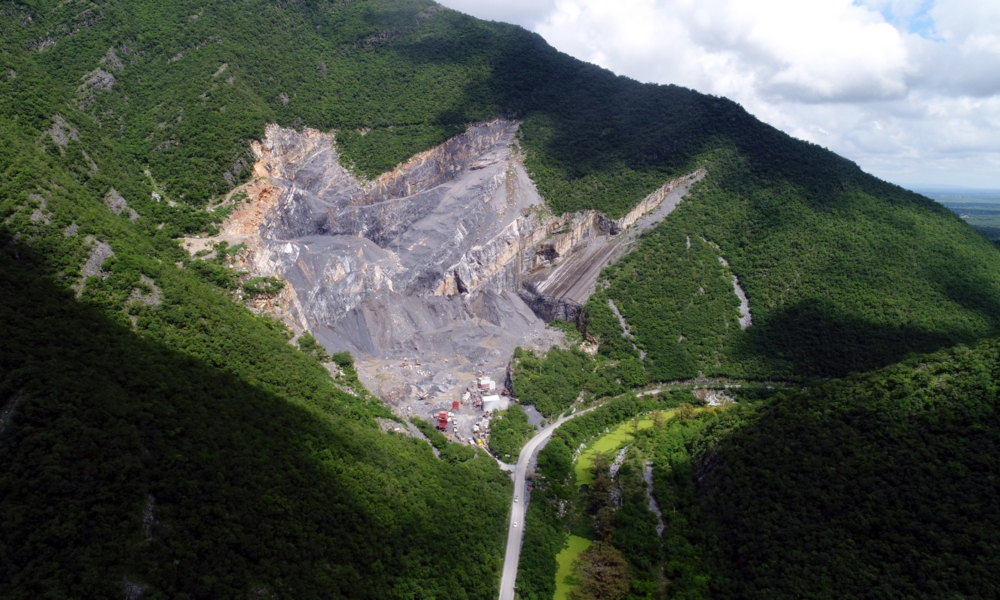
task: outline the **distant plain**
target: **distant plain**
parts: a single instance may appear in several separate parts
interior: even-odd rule
[[[914,186],[912,189],[937,201],[957,214],[978,232],[992,241],[1000,241],[1000,190],[953,187],[930,187],[924,188]]]

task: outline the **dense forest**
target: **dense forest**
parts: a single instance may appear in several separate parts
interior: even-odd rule
[[[574,346],[569,349],[557,347],[550,348],[542,357],[532,351],[517,348],[512,359],[512,375],[513,391],[523,403],[534,405],[544,416],[549,417],[564,411],[579,399],[585,401],[618,395],[645,384],[647,380],[642,364],[636,359],[611,360],[604,356],[591,356]]]
[[[520,405],[515,404],[508,409],[497,412],[492,420],[489,442],[490,449],[496,457],[509,464],[516,464],[520,455],[520,451],[524,445],[535,434],[535,428],[528,422],[528,416]]]
[[[282,282],[250,278],[227,267],[227,246],[193,258],[176,243],[179,236],[211,233],[226,214],[222,198],[251,174],[250,146],[268,123],[333,130],[346,165],[369,179],[483,119],[516,118],[526,166],[552,212],[597,209],[618,218],[667,180],[704,166],[709,173],[677,210],[604,274],[604,283],[585,308],[582,326],[601,341],[598,357],[563,349],[516,355],[514,391],[549,417],[564,411],[578,398],[607,398],[652,381],[708,376],[790,380],[848,376],[736,409],[687,415],[636,434],[637,442],[619,473],[620,506],[589,488],[577,494],[571,462],[578,446],[628,417],[692,400],[682,394],[656,399],[625,396],[564,425],[540,455],[518,584],[523,598],[548,598],[565,528],[597,542],[590,557],[629,572],[629,594],[688,598],[996,597],[997,593],[996,343],[981,343],[861,375],[850,375],[999,332],[1000,252],[956,216],[925,198],[869,177],[849,161],[762,124],[733,102],[673,86],[643,85],[565,56],[522,28],[472,19],[426,0],[339,1],[33,0],[0,2],[0,462],[0,597],[183,598],[486,598],[495,596],[511,488],[495,462],[421,424],[430,442],[378,431],[375,420],[393,415],[360,386],[350,356],[335,355],[247,308],[245,300],[278,292]],[[661,551],[650,535],[639,468],[653,460],[655,496],[669,512]],[[741,330],[733,275],[748,295],[754,324]],[[516,416],[497,440],[513,447],[528,431]],[[607,302],[614,301],[636,337],[627,342]],[[595,481],[607,464],[595,461]]]
[[[574,485],[573,453],[580,442],[643,411],[677,406],[682,397],[614,401],[615,414],[595,413],[563,425],[539,456],[536,487],[527,519],[531,561],[520,569],[518,584],[524,598],[550,599],[554,591],[555,559],[568,533],[603,543],[599,557],[582,554],[577,574],[582,598],[986,598],[998,595],[1000,508],[996,391],[1000,382],[1000,342],[989,341],[911,359],[890,367],[793,391],[787,389],[759,402],[744,401],[725,409],[677,409],[674,417],[633,432],[625,460],[613,475],[608,455],[591,462],[592,482],[577,489]],[[614,549],[624,561],[625,592],[605,595],[592,594],[580,572],[589,560],[608,560]],[[663,534],[656,534],[656,516],[648,509],[643,471],[647,463],[653,468],[652,494],[662,510]]]
[[[751,165],[758,160],[735,153],[718,157],[728,169],[712,171],[667,220],[643,237],[635,251],[607,270],[608,287],[587,302],[588,329],[602,340],[602,353],[618,358],[633,352],[621,339],[621,327],[606,306],[612,298],[630,326],[638,348],[647,353],[644,363],[650,379],[660,381],[714,375],[755,379],[839,376],[890,364],[913,352],[929,352],[996,332],[1000,283],[996,248],[946,209],[920,196],[861,175],[846,175],[841,189],[823,190],[837,180],[822,175],[838,166],[836,156],[797,176],[808,181],[807,194],[789,182],[757,182]],[[738,303],[731,280],[734,274],[748,297],[753,323],[746,331],[740,329]]]
[[[997,332],[1000,253],[953,214],[925,198],[867,176],[853,163],[760,123],[735,103],[673,86],[644,85],[563,55],[520,27],[476,20],[425,0],[272,2],[104,1],[87,5],[42,0],[3,5],[0,94],[9,175],[4,194],[15,201],[14,232],[23,230],[42,199],[60,190],[25,166],[42,158],[68,173],[93,197],[104,198],[112,187],[138,216],[133,230],[165,247],[172,236],[208,230],[226,213],[202,211],[251,174],[250,142],[261,137],[266,122],[336,131],[340,152],[359,175],[370,178],[463,130],[467,123],[504,116],[521,120],[519,135],[529,172],[553,212],[594,208],[618,218],[665,181],[704,165],[709,174],[679,209],[608,275],[611,288],[587,304],[595,332],[614,354],[615,322],[601,318],[602,302],[613,298],[631,325],[651,380],[707,374],[755,378],[827,376],[884,366],[912,352],[926,352]],[[736,274],[749,299],[755,325],[736,332],[735,300],[722,281]],[[675,253],[690,241],[691,252]]]
[[[589,502],[590,496],[584,487],[583,493],[578,493],[574,464],[577,448],[624,421],[650,411],[675,408],[695,400],[686,392],[677,392],[656,397],[637,398],[629,394],[612,399],[588,413],[563,424],[539,453],[531,500],[526,515],[524,542],[517,580],[517,592],[526,600],[537,600],[551,598],[555,591],[556,555],[562,548],[568,530],[587,538],[598,538],[591,516],[601,508]],[[596,469],[607,469],[607,463],[597,462]]]
[[[283,329],[244,310],[195,280],[162,284],[163,303],[138,311],[136,325],[110,318],[98,303],[80,302],[45,275],[53,267],[33,250],[6,237],[0,238],[0,367],[0,596],[5,598],[74,597],[124,597],[133,586],[149,598],[293,597],[383,598],[493,598],[511,486],[494,461],[471,450],[465,461],[440,462],[425,441],[378,432],[372,417],[389,415],[379,402],[342,391],[316,359],[289,346]]]
[[[995,537],[1000,528],[997,448],[1000,443],[997,396],[1000,344],[990,341],[921,358],[765,402],[752,410],[728,412],[688,446],[697,464],[701,494],[698,505],[718,523],[721,578],[711,588],[718,598],[884,597],[992,597],[1000,593],[1000,552]]]

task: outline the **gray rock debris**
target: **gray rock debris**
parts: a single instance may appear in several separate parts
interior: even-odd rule
[[[123,579],[124,596],[125,600],[141,600],[144,592],[142,587],[138,584],[131,581],[125,576]]]
[[[624,218],[612,222],[593,211],[558,217],[550,216],[523,165],[515,139],[518,123],[499,120],[470,126],[466,131],[370,182],[360,181],[341,165],[334,135],[312,130],[297,131],[268,125],[264,142],[253,144],[257,177],[267,177],[267,203],[233,222],[229,242],[246,241],[248,249],[242,267],[259,276],[275,276],[287,281],[294,295],[289,315],[333,352],[347,349],[360,358],[359,373],[384,398],[418,397],[422,393],[449,394],[456,382],[405,378],[400,363],[416,358],[434,372],[451,371],[461,380],[477,371],[501,377],[515,346],[546,349],[562,337],[545,329],[542,319],[558,316],[572,320],[593,289],[601,268],[628,249],[641,232],[669,213],[703,171],[669,182],[652,194]],[[376,375],[384,376],[385,384],[373,382]]]
[[[647,485],[646,492],[649,510],[655,514],[657,518],[657,531],[658,537],[662,537],[665,526],[662,518],[662,514],[653,495],[653,465],[652,461],[647,461],[644,465],[644,479]]]
[[[110,91],[116,82],[116,78],[110,73],[100,68],[98,68],[84,76],[84,81],[77,90],[80,100],[77,107],[82,110],[93,103],[96,99],[96,91]]]
[[[78,234],[78,227],[76,223],[72,223],[64,230],[63,234],[66,238],[74,236]]]
[[[130,222],[134,222],[139,218],[139,214],[133,209],[129,207],[126,200],[112,187],[106,195],[104,201],[108,208],[117,215],[120,215],[127,210]]]
[[[609,306],[618,319],[623,331],[622,336],[630,341],[633,349],[639,352],[640,356],[640,360],[644,360],[646,353],[644,350],[639,350],[634,341],[635,337],[632,332],[631,328],[612,299],[608,298],[608,302]]]
[[[612,481],[616,481],[618,472],[623,464],[629,447],[625,446],[619,450],[609,468],[609,473]]]
[[[32,194],[29,198],[39,203],[39,207],[34,210],[30,217],[30,219],[33,223],[47,225],[51,222],[50,217],[46,216],[44,211],[46,208],[47,203],[45,198],[37,194]]]
[[[623,331],[622,337],[629,339],[634,339],[634,335],[632,334],[631,329],[624,317],[613,300],[609,298],[608,301],[609,306],[617,318]]]
[[[82,271],[84,279],[98,275],[108,275],[101,268],[103,264],[107,259],[116,256],[108,243],[101,241],[97,241],[93,246],[87,260],[82,267]]]
[[[302,310],[294,318],[309,325],[313,333],[330,351],[351,350],[356,356],[395,361],[395,375],[402,360],[418,358],[429,366],[451,358],[461,363],[451,367],[457,377],[418,383],[440,394],[479,369],[500,377],[516,345],[530,345],[532,338],[548,348],[545,325],[514,292],[518,277],[517,245],[498,244],[497,253],[484,256],[476,251],[504,238],[504,230],[524,221],[524,211],[542,202],[510,146],[518,125],[505,120],[479,125],[373,181],[361,182],[341,165],[333,136],[310,130],[300,132],[269,125],[265,141],[254,145],[259,167],[268,169],[270,182],[279,193],[256,230],[261,242],[251,244],[246,267],[256,275],[273,275],[288,281]],[[478,271],[475,290],[442,291],[442,276],[456,268],[467,254],[476,258],[467,263]],[[405,395],[420,394],[417,387],[398,382]]]
[[[100,68],[98,68],[86,75],[82,88],[90,89],[95,88],[102,91],[110,91],[116,82],[116,78],[112,74],[107,72]]]
[[[0,413],[0,434],[2,434],[5,429],[14,410],[20,399],[20,393],[17,393],[7,404]]]
[[[740,305],[739,309],[741,316],[739,320],[741,329],[745,330],[752,325],[752,315],[750,311],[748,298],[740,285],[736,275],[732,275],[732,281],[735,292],[740,301]]]
[[[146,540],[151,542],[153,534],[153,528],[155,524],[155,515],[154,511],[155,505],[155,500],[153,496],[149,494],[147,504],[143,512],[142,525]]]
[[[384,432],[393,432],[410,437],[426,440],[422,433],[414,426],[410,423],[401,423],[389,419],[381,418],[376,418],[380,428]]]
[[[107,279],[108,273],[102,270],[102,266],[105,261],[115,255],[111,248],[106,242],[96,241],[89,236],[84,240],[88,243],[94,243],[87,259],[81,269],[82,273],[81,279],[79,283],[72,287],[77,293],[77,297],[81,296],[85,287],[86,278],[87,279],[93,276],[101,275],[103,279]]]
[[[108,49],[107,54],[100,60],[100,64],[105,65],[110,69],[114,71],[120,72],[124,70],[124,65],[116,53],[114,47]]]
[[[56,45],[58,42],[50,37],[35,40],[29,44],[29,49],[39,52],[42,52]]]
[[[445,10],[443,6],[437,4],[433,4],[424,11],[417,14],[416,19],[418,25],[436,13]]]
[[[731,274],[734,291],[740,301],[739,311],[741,316],[739,320],[741,329],[745,330],[752,325],[752,315],[750,311],[748,298],[739,283],[737,276]],[[728,268],[729,264],[721,255],[718,259],[723,266]]]
[[[79,141],[79,135],[78,130],[69,123],[57,112],[53,118],[53,126],[45,132],[62,150],[68,145],[70,140]]]
[[[585,211],[578,213],[565,222],[567,233],[554,235],[535,252],[535,268],[521,280],[520,295],[535,312],[547,320],[558,318],[570,321],[576,321],[584,304],[597,287],[601,270],[631,250],[641,233],[653,227],[667,216],[678,206],[691,186],[705,176],[705,169],[700,169],[688,175],[671,181],[648,196],[623,218],[611,221],[595,211]]]
[[[86,151],[81,150],[82,155],[89,165],[88,176],[91,177],[95,176],[99,172],[99,168],[95,161],[89,156]]]
[[[158,306],[161,302],[161,294],[160,290],[153,280],[144,275],[140,275],[140,282],[152,290],[148,294],[137,288],[132,290],[129,300],[141,303],[151,307]]]

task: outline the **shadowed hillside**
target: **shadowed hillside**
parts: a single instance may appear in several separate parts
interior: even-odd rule
[[[149,598],[299,597],[380,598],[444,597],[488,598],[494,595],[510,485],[491,458],[481,455],[454,465],[438,461],[425,441],[380,433],[358,400],[321,382],[313,396],[293,392],[290,398],[260,382],[253,384],[198,359],[165,347],[149,329],[136,334],[41,277],[31,251],[5,239],[0,257],[0,336],[5,341],[0,348],[0,499],[0,595],[6,598],[71,597],[122,597],[133,584]],[[304,368],[287,365],[286,377],[301,380]]]
[[[486,598],[494,595],[510,488],[492,461],[468,449],[435,459],[425,442],[378,433],[374,418],[392,416],[347,370],[336,379],[320,364],[316,347],[293,348],[286,327],[249,309],[280,283],[248,279],[225,265],[234,249],[218,246],[192,258],[176,238],[213,232],[232,207],[223,197],[252,174],[251,146],[268,124],[336,131],[336,147],[355,174],[370,179],[480,121],[501,117],[517,120],[525,167],[553,213],[595,208],[615,219],[665,182],[704,166],[708,173],[673,213],[605,274],[607,286],[590,299],[580,325],[601,342],[598,358],[562,350],[545,361],[522,355],[538,376],[522,378],[554,414],[574,400],[582,386],[597,396],[653,381],[713,374],[746,378],[838,376],[998,333],[1000,252],[954,215],[926,198],[874,179],[849,161],[766,126],[731,101],[672,86],[643,85],[565,56],[519,27],[478,21],[424,0],[335,1],[35,0],[0,4],[0,482],[0,595],[13,598],[88,597],[209,598],[229,597]],[[830,577],[849,592],[886,584],[913,595],[991,595],[995,521],[994,463],[976,448],[991,448],[994,350],[941,355],[932,382],[921,365],[904,365],[824,387],[820,393],[776,400],[759,410],[716,421],[685,420],[687,434],[667,440],[679,478],[698,468],[712,475],[702,497],[678,495],[678,506],[697,507],[676,523],[670,579],[691,576],[691,598],[707,589],[734,597],[831,596]],[[753,324],[743,331],[734,275],[748,299]],[[709,469],[716,442],[724,461]],[[635,337],[626,341],[616,309]],[[866,457],[851,463],[849,447]]]

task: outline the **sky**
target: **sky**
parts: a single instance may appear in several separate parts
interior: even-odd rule
[[[515,23],[536,32],[561,51],[643,82],[680,85],[737,101],[758,118],[798,138],[820,144],[858,163],[865,170],[890,182],[912,186],[945,185],[1000,189],[1000,0],[628,0],[439,0],[441,4],[480,18]]]

